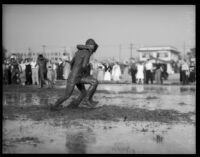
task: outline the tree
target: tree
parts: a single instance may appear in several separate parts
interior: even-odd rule
[[[7,50],[3,47],[3,52],[2,56],[3,54],[2,58],[5,59],[6,57]]]
[[[192,56],[196,57],[196,48],[192,48],[190,49]]]
[[[196,48],[192,48],[191,47],[190,52],[187,53],[189,59],[197,57],[196,56]]]

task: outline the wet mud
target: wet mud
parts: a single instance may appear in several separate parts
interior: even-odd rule
[[[120,119],[122,119],[125,121],[138,121],[136,120],[143,121],[165,122],[170,122],[177,121],[181,120],[184,121],[192,122],[191,117],[190,119],[191,114],[195,114],[190,112],[187,114],[180,113],[174,110],[149,110],[145,109],[135,108],[134,109],[125,107],[111,106],[104,105],[97,108],[92,109],[86,108],[76,108],[64,107],[61,109],[57,111],[51,111],[49,107],[32,106],[24,107],[8,106],[4,107],[3,115],[3,119],[14,119],[21,116],[34,120],[38,121],[47,119],[52,118],[59,118],[64,117],[68,119],[69,120],[80,119],[95,120],[99,120],[116,121]]]
[[[56,111],[50,111],[49,104],[55,102],[57,98],[64,94],[64,88],[59,88],[49,89],[47,88],[41,89],[29,86],[24,87],[14,86],[3,86],[3,153],[48,153],[87,154],[93,153],[101,154],[101,153],[116,154],[191,154],[195,153],[195,141],[196,113],[195,109],[196,89],[194,86],[187,87],[177,86],[132,86],[124,84],[125,85],[100,85],[94,97],[99,103],[96,108],[91,109],[82,107],[76,108],[70,105],[79,93],[76,89],[69,101],[65,102],[60,110]]]

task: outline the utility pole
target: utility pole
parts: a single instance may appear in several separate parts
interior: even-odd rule
[[[131,42],[130,47],[130,58],[132,58],[132,54],[133,44]]]
[[[46,45],[42,45],[43,49],[43,53],[45,53],[45,51]]]
[[[66,47],[64,47],[64,53],[68,52],[66,51]]]
[[[43,51],[44,57],[46,55],[45,52],[46,45],[42,45],[43,49]]]
[[[28,57],[31,57],[31,50],[29,46],[28,51]]]
[[[184,48],[184,53],[183,57],[185,58],[185,49],[186,45],[185,47],[185,41],[183,46]]]
[[[119,46],[119,61],[121,61],[121,43]]]

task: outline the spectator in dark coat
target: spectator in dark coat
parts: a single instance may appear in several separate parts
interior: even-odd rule
[[[28,85],[31,85],[32,83],[32,70],[31,66],[30,59],[27,59],[26,68],[25,69],[26,79],[26,83],[24,84]]]
[[[131,61],[131,65],[130,70],[132,79],[132,83],[136,83],[136,79],[137,67],[135,61],[136,60],[132,58]]]

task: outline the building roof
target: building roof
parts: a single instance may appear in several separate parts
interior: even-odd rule
[[[159,63],[163,63],[161,64],[165,63],[163,64],[171,63],[171,61],[166,61],[158,58],[152,57],[148,60],[151,61]],[[144,63],[145,62],[147,62],[147,60],[145,61],[140,61]]]
[[[154,51],[159,51],[166,50],[176,53],[177,54],[181,53],[174,47],[170,46],[164,46],[162,47],[143,47],[138,49],[137,51],[139,52]]]

